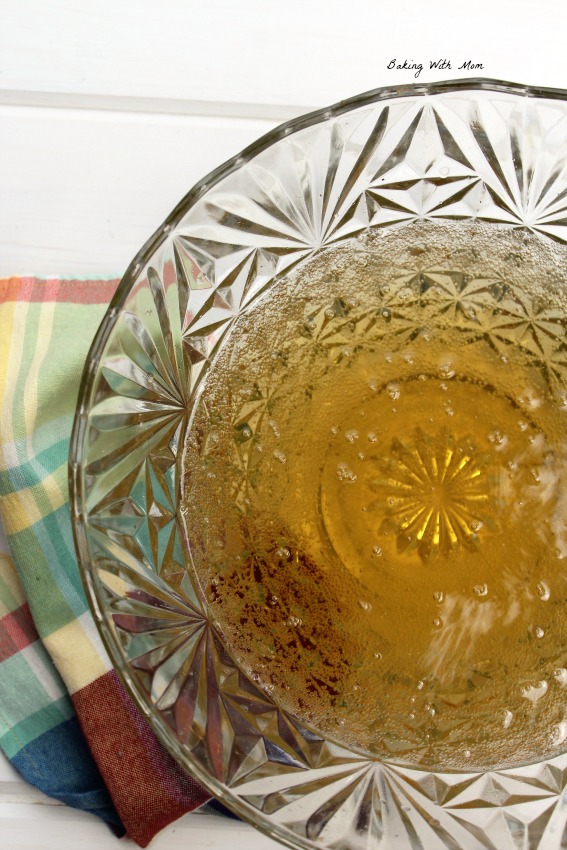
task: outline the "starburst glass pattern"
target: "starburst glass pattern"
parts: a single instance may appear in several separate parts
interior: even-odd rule
[[[378,498],[369,507],[386,515],[379,528],[383,532],[394,531],[399,551],[416,550],[424,561],[437,554],[445,555],[455,548],[475,549],[478,544],[477,531],[486,520],[487,508],[491,496],[487,470],[488,461],[476,451],[473,438],[469,435],[457,443],[449,431],[431,437],[418,428],[411,443],[396,439],[390,448],[376,461],[382,476],[373,480],[372,489]]]
[[[180,204],[131,265],[93,345],[84,376],[72,444],[71,467],[74,524],[78,554],[101,633],[128,688],[176,759],[237,811],[295,848],[417,848],[557,850],[564,845],[566,756],[524,768],[476,773],[419,770],[370,758],[314,730],[278,706],[256,670],[244,671],[230,654],[194,577],[180,518],[180,472],[184,442],[203,382],[235,323],[302,262],[347,241],[356,245],[356,263],[365,268],[370,235],[378,252],[382,237],[417,223],[481,222],[562,243],[567,242],[567,108],[564,92],[539,92],[481,81],[375,92],[284,126],[203,181]],[[463,344],[479,343],[505,358],[513,338],[554,390],[567,377],[567,344],[564,311],[515,290],[501,274],[471,275],[414,253],[391,286],[380,292],[380,310],[365,311],[338,297],[323,307],[310,305],[308,292],[296,292],[305,301],[302,355],[324,348],[334,363],[348,356],[351,340],[361,332],[370,343],[389,337],[393,354],[426,335],[428,326],[450,322],[462,335]],[[487,464],[467,435],[455,441],[444,433],[427,435],[426,428],[392,446],[388,461],[378,460],[372,487],[373,509],[402,552],[416,550],[423,561],[458,547],[467,551],[482,546],[482,526],[492,481]],[[275,389],[260,377],[247,388],[233,436],[234,502],[245,509],[257,460],[256,442]],[[290,345],[277,331],[277,355],[285,365]]]
[[[558,105],[544,113],[534,101],[495,96],[483,98],[472,109],[466,97],[452,91],[424,98],[404,98],[337,116],[325,123],[294,132],[277,147],[263,151],[243,170],[228,176],[208,193],[206,210],[197,204],[185,216],[179,226],[185,238],[214,264],[222,245],[240,246],[241,252],[262,247],[280,272],[311,251],[374,227],[389,226],[424,218],[479,218],[532,229],[563,240],[567,207],[564,193],[565,169],[556,167],[565,152],[567,119]],[[519,145],[519,138],[529,129],[530,144]]]
[[[418,848],[496,848],[506,850],[548,846],[559,850],[562,840],[552,816],[557,803],[558,788],[565,782],[567,762],[565,758],[540,765],[531,783],[525,783],[527,769],[479,774],[445,774],[441,777],[395,765],[378,765],[374,762],[360,758],[338,764],[332,769],[312,769],[307,777],[302,773],[238,783],[237,793],[294,833],[301,834],[305,824],[306,836],[318,847],[381,847],[390,844],[398,850],[414,850]]]

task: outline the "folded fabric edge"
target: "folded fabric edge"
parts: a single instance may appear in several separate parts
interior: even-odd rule
[[[104,766],[104,776],[110,794],[127,828],[127,835],[142,847],[146,847],[155,834],[183,815],[198,808],[210,800],[211,796],[193,777],[186,773],[161,744],[145,719],[141,716],[121,682],[116,671],[111,671],[73,694],[72,698],[84,733],[96,761]],[[114,720],[112,728],[108,726],[107,717],[111,710]],[[126,793],[134,782],[137,794]]]
[[[126,830],[112,802],[86,742],[75,715],[66,721],[48,730],[17,752],[11,762],[25,780],[50,797],[66,805],[100,817],[111,829],[114,834],[120,837],[126,835]]]
[[[116,835],[123,835],[125,831],[79,725],[60,675],[39,638],[14,565],[9,555],[0,554],[0,746],[9,760],[24,779],[47,795],[73,807],[96,814],[109,824]]]

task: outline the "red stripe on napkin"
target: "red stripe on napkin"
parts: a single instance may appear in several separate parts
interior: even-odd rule
[[[79,304],[106,304],[111,300],[117,287],[117,279],[98,281],[93,286],[93,281],[76,279],[58,279],[54,278],[40,279],[33,277],[13,277],[0,280],[0,303],[5,303],[10,301],[39,302],[48,302],[52,301]]]
[[[110,672],[71,696],[96,761],[104,766],[104,777],[116,808],[126,828],[128,836],[145,848],[156,833],[177,818],[205,803],[211,797],[197,782],[183,771],[159,743],[125,691],[116,673]],[[110,710],[113,718],[112,727],[107,723]]]
[[[26,603],[20,607],[1,618],[0,619],[0,662],[2,662],[38,639],[38,637],[28,604]]]

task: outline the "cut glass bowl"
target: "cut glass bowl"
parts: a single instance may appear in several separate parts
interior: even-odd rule
[[[79,561],[94,616],[115,666],[139,708],[175,759],[236,813],[286,845],[301,848],[495,848],[506,850],[565,847],[567,732],[561,689],[566,681],[563,609],[554,601],[561,587],[563,553],[561,435],[567,368],[564,291],[567,232],[567,94],[485,79],[380,89],[284,124],[206,177],[189,192],[129,266],[91,348],[81,386],[70,457],[73,522]],[[513,636],[525,634],[531,667],[499,698],[500,658],[480,659],[476,650],[499,617],[505,591]],[[366,383],[356,422],[332,409],[318,421],[325,448],[308,431],[315,398],[341,398],[350,392],[349,364],[359,359]],[[531,545],[538,556],[517,581],[496,574],[506,530],[512,566]],[[443,409],[447,425],[428,426],[426,384]],[[387,637],[380,637],[380,587],[399,599],[399,614],[386,598]],[[508,416],[519,428],[476,434],[485,412],[497,424]],[[313,452],[315,466],[304,480],[290,455],[295,441],[299,458]],[[273,504],[280,524],[266,540],[260,524]],[[474,379],[460,374],[459,350],[479,364]],[[418,594],[423,581],[423,606],[404,605],[404,593]],[[291,373],[308,391],[294,395],[285,382]],[[278,433],[295,416],[296,438]],[[549,406],[552,425],[542,437],[541,418]],[[382,363],[375,377],[361,350]],[[463,571],[471,587],[457,588],[456,568]],[[491,577],[471,578],[483,562]],[[417,650],[426,633],[427,665]],[[521,431],[535,448],[518,449]],[[317,573],[327,549],[331,566]],[[455,688],[440,687],[449,670]],[[383,412],[368,424],[379,398]],[[458,408],[464,387],[470,400]]]

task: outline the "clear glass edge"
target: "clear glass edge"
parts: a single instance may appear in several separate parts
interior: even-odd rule
[[[94,618],[105,647],[128,694],[172,757],[202,784],[208,791],[244,820],[264,834],[295,850],[321,847],[305,836],[298,836],[285,827],[270,823],[261,811],[244,802],[222,783],[210,776],[182,746],[173,746],[171,730],[159,716],[151,713],[142,698],[126,664],[117,638],[105,619],[99,605],[101,589],[88,567],[91,558],[87,539],[84,509],[85,485],[82,463],[89,407],[95,385],[102,353],[139,272],[161,246],[177,222],[205,192],[259,153],[291,133],[335,117],[351,110],[387,100],[413,96],[420,97],[458,91],[482,91],[507,93],[526,97],[567,102],[567,89],[533,86],[487,78],[473,78],[379,87],[282,123],[206,175],[190,189],[134,257],[123,275],[89,350],[81,379],[69,450],[68,478],[73,536],[82,583]],[[567,798],[562,794],[557,807],[567,810]],[[445,774],[462,774],[457,770],[446,770]],[[481,775],[486,771],[470,771]],[[423,773],[433,772],[424,767]]]

